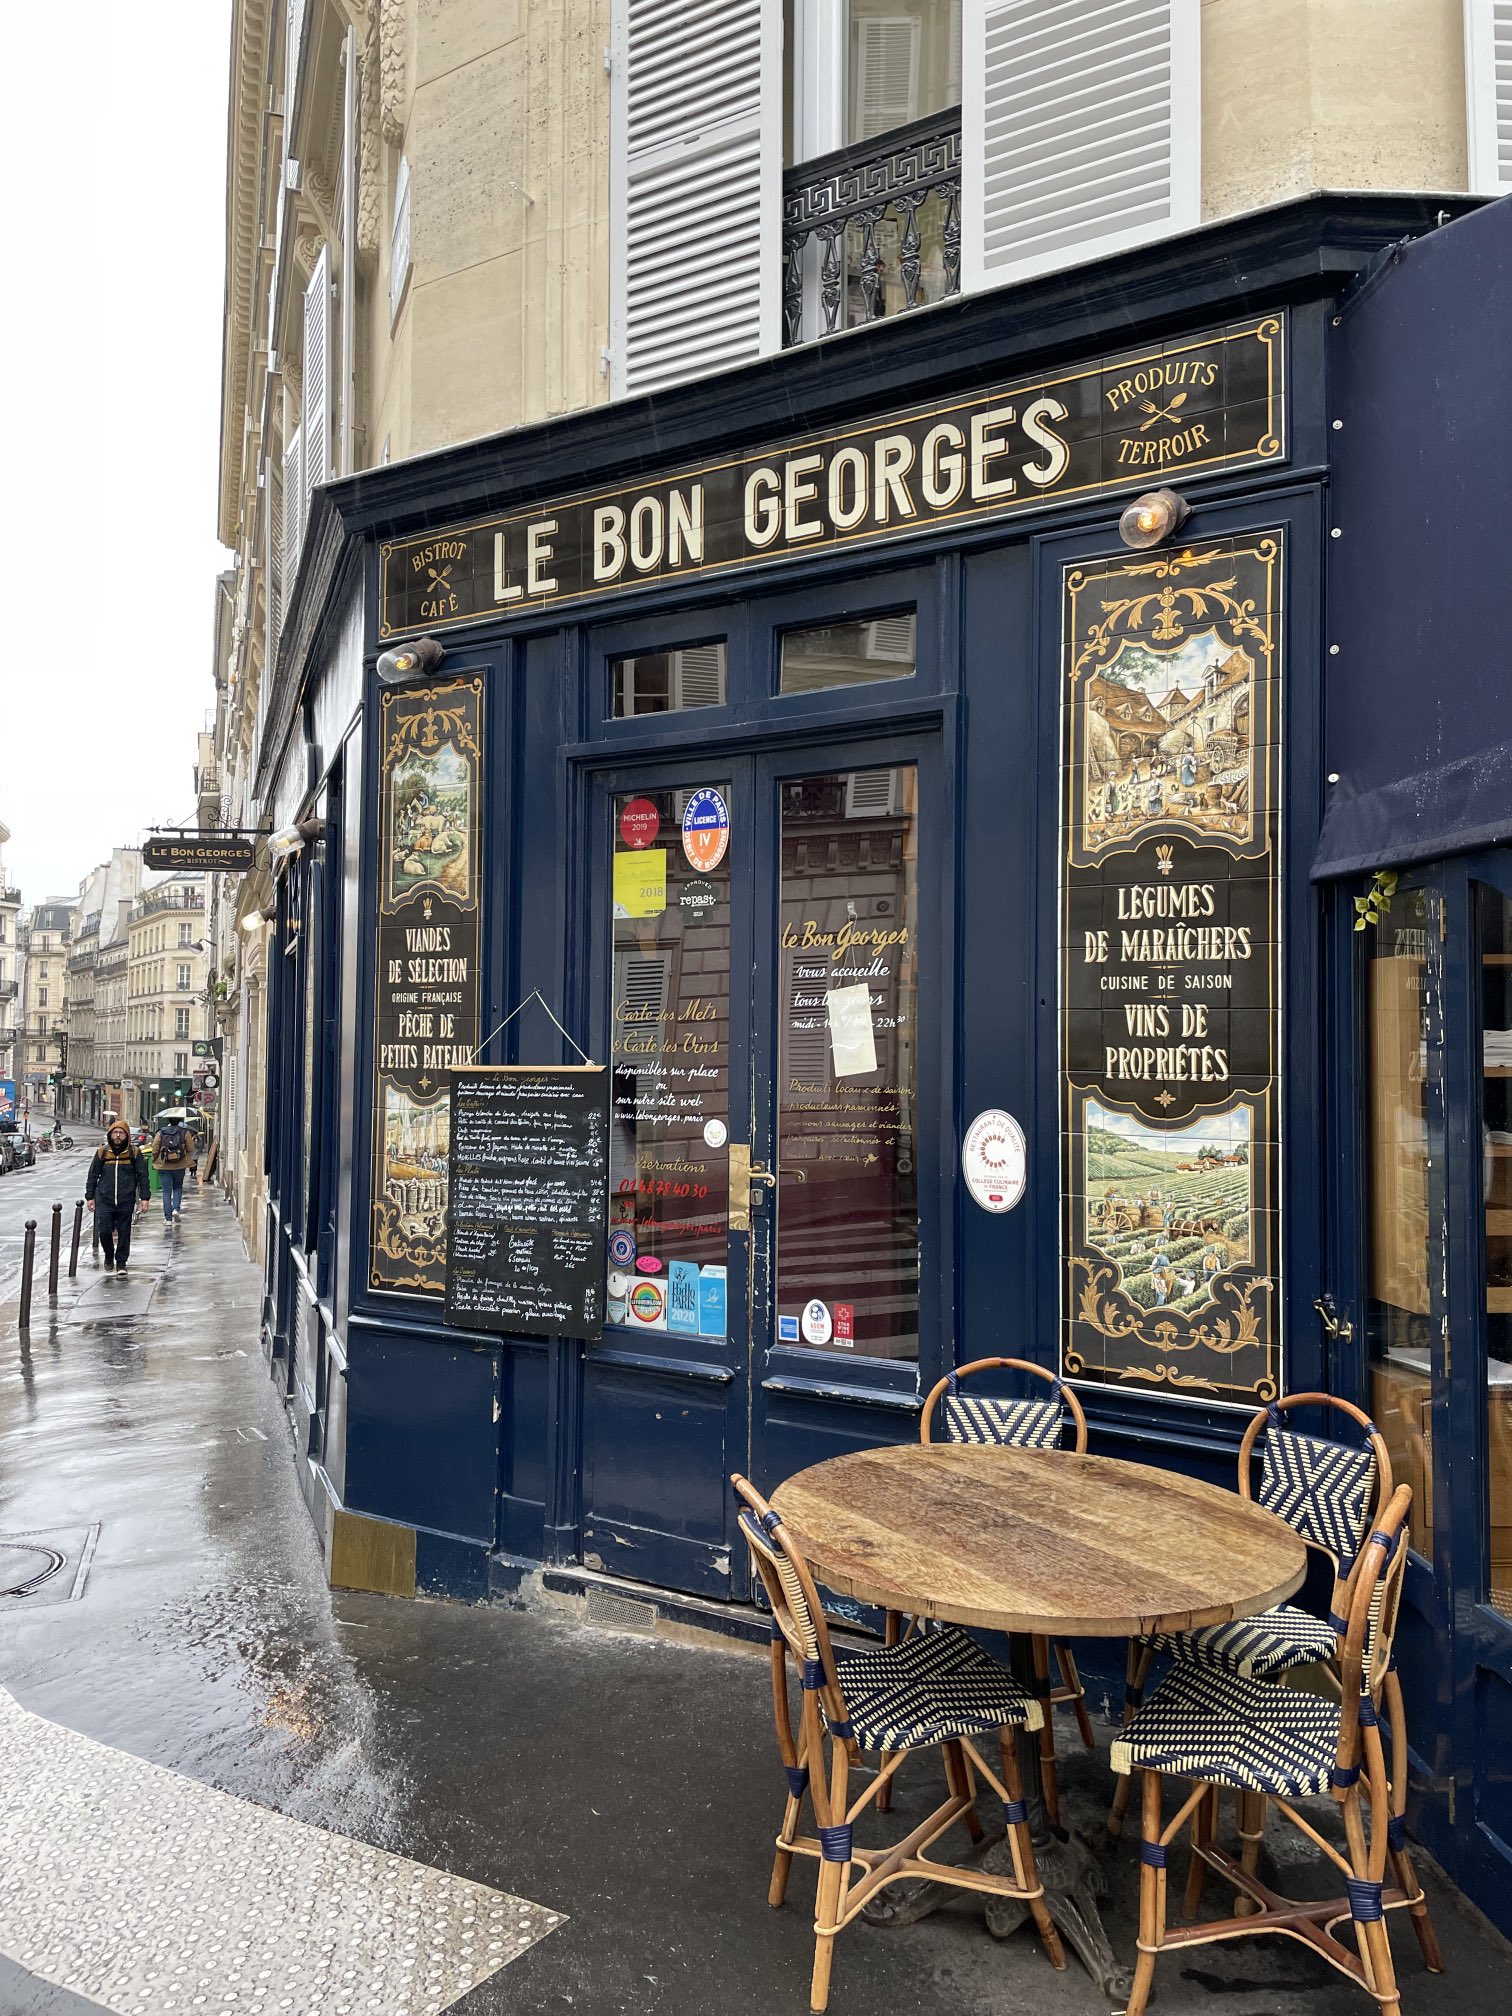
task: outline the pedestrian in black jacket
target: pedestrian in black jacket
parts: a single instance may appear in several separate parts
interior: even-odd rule
[[[125,1268],[129,1256],[133,1216],[138,1210],[145,1215],[151,1195],[146,1159],[132,1141],[129,1128],[117,1120],[108,1129],[105,1140],[92,1159],[86,1184],[86,1200],[93,1213],[106,1269]]]

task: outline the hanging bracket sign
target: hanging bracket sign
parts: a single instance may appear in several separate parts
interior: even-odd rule
[[[601,1065],[472,1067],[452,1071],[450,1095],[450,1192],[445,1261],[445,1312],[448,1323],[475,1330],[598,1339],[605,1308],[604,1229],[607,1218],[607,1073]]]
[[[254,843],[252,837],[221,833],[154,833],[143,843],[143,864],[150,869],[183,873],[200,872],[246,873],[254,866]]]
[[[990,1213],[1004,1213],[1016,1207],[1025,1190],[1027,1159],[1025,1137],[1015,1117],[1000,1109],[988,1109],[977,1115],[966,1131],[962,1147],[962,1171],[968,1190],[979,1206]]]

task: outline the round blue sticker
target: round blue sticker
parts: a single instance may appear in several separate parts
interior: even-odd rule
[[[716,789],[704,787],[693,792],[687,802],[682,819],[682,837],[684,853],[691,866],[700,873],[711,872],[724,857],[729,837],[729,815],[724,799]]]
[[[628,1269],[635,1261],[637,1248],[634,1236],[628,1229],[618,1228],[612,1234],[609,1241],[609,1254],[612,1263],[619,1269]]]

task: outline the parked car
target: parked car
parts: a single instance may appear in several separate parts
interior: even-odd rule
[[[6,1131],[0,1131],[0,1174],[7,1173],[16,1166],[13,1134]]]
[[[15,1166],[32,1168],[36,1162],[36,1143],[29,1133],[22,1132],[9,1137],[14,1154]]]

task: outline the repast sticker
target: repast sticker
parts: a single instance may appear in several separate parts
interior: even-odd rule
[[[729,842],[729,812],[720,791],[710,787],[702,787],[692,792],[685,806],[682,822],[682,843],[685,856],[695,871],[703,875],[711,872],[723,858]]]

